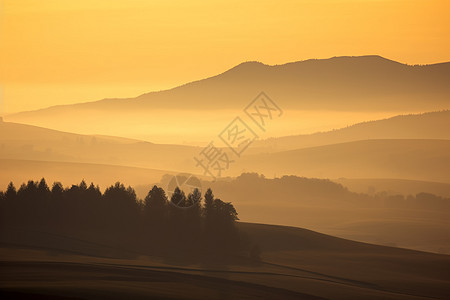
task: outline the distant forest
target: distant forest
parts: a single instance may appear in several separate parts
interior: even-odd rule
[[[232,204],[215,198],[210,188],[203,196],[197,188],[187,195],[177,187],[169,199],[164,190],[155,184],[143,201],[137,198],[134,189],[118,182],[106,189],[102,195],[100,188],[92,183],[88,186],[85,182],[66,188],[56,181],[50,189],[44,178],[38,182],[30,180],[17,190],[11,181],[5,192],[0,192],[0,228],[16,228],[61,234],[67,236],[87,236],[93,239],[114,241],[115,244],[144,253],[165,255],[182,252],[184,256],[188,253],[201,256],[202,252],[233,253],[243,248],[243,239],[235,227],[235,222],[238,218],[238,214]]]
[[[385,191],[381,191],[369,193],[359,193],[351,191],[339,183],[326,179],[300,177],[292,175],[286,175],[279,178],[265,178],[264,175],[256,173],[243,173],[234,179],[220,180],[209,184],[213,189],[224,198],[232,198],[237,203],[244,203],[249,199],[257,199],[261,202],[270,202],[283,200],[284,202],[297,203],[308,203],[308,205],[326,205],[329,207],[338,207],[347,206],[356,207],[401,208],[425,210],[446,210],[450,209],[450,198],[440,196],[427,192],[419,192],[414,195],[410,194],[405,195],[398,193],[393,193]]]

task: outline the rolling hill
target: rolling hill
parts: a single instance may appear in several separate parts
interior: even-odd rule
[[[127,185],[149,184],[153,182],[158,182],[164,174],[176,174],[169,171],[112,165],[84,163],[46,161],[4,159],[0,159],[1,172],[0,173],[0,190],[5,192],[8,183],[12,181],[18,189],[22,183],[26,183],[29,180],[40,180],[43,176],[51,186],[53,182],[57,181],[69,187],[73,184],[79,184],[83,179],[88,183],[92,182],[99,185],[103,190],[107,187],[119,181]],[[148,189],[139,194],[140,197],[145,197]]]
[[[18,298],[45,297],[49,299],[60,299],[69,295],[76,298],[93,299],[101,295],[106,298],[179,299],[207,298],[212,299],[277,299],[447,299],[450,294],[448,285],[450,262],[449,256],[367,244],[341,239],[300,228],[260,224],[238,223],[239,230],[245,233],[262,248],[262,262],[250,262],[244,256],[215,263],[189,262],[145,255],[126,248],[117,249],[113,241],[99,243],[88,238],[56,235],[43,232],[29,232],[18,230],[3,230],[0,235],[1,247],[0,295]],[[98,280],[94,287],[92,280]]]
[[[450,199],[437,199],[432,196],[425,195],[414,198],[382,196],[371,196],[351,192],[342,186],[328,180],[290,176],[272,179],[263,178],[254,174],[244,174],[234,179],[203,183],[204,187],[210,186],[216,197],[230,200],[236,206],[240,219],[245,222],[266,223],[301,227],[353,240],[441,253],[450,253]]]
[[[254,171],[268,176],[281,175],[295,175],[308,177],[329,178],[393,178],[450,183],[450,176],[448,171],[450,167],[450,140],[414,139],[382,139],[378,140],[366,140],[336,144],[264,154],[244,156],[233,168],[236,174],[245,171]]]
[[[6,122],[0,122],[0,158],[6,159],[48,161],[118,165],[145,168],[180,171],[188,169],[192,171],[193,157],[202,150],[198,147],[180,145],[158,144],[137,140],[107,136],[73,134],[29,125]]]
[[[237,176],[244,172],[258,172],[270,177],[277,175],[293,175],[322,178],[387,178],[449,183],[450,179],[447,171],[450,163],[450,140],[430,139],[372,139],[302,148],[286,151],[277,151],[273,148],[259,145],[248,149],[244,156],[230,165],[230,169],[223,176]],[[193,173],[198,174],[204,171],[195,165],[194,159],[203,148],[183,145],[157,144],[129,139],[99,136],[73,134],[27,125],[0,121],[0,158],[10,160],[27,160],[34,161],[84,163],[110,165]],[[434,128],[443,120],[447,120],[447,112],[435,113],[444,118],[434,117],[434,113],[414,117],[419,119],[414,126],[404,126],[412,129],[420,126]],[[432,122],[420,121],[423,116],[432,116]],[[339,130],[322,135],[339,136]],[[299,142],[295,141],[293,145],[302,145],[303,138]],[[320,137],[323,142],[334,140]],[[345,136],[358,138],[358,134]],[[137,185],[143,183],[140,181],[131,183]],[[309,138],[313,139],[317,135],[313,134]],[[364,129],[360,129],[361,135]]]
[[[400,194],[407,195],[411,194],[413,195],[422,192],[430,193],[444,197],[450,198],[450,184],[446,183],[412,180],[381,178],[365,178],[361,179],[341,178],[333,179],[333,181],[339,183],[352,191],[360,193],[364,193],[372,195],[382,192],[386,192],[387,195],[393,195]]]
[[[309,134],[279,137],[255,141],[253,146],[265,148],[265,151],[278,151],[289,150],[348,142],[371,139],[450,139],[450,131],[445,129],[450,127],[450,110],[431,112],[420,114],[399,115],[390,118],[359,123],[346,127],[324,132],[320,132]]]

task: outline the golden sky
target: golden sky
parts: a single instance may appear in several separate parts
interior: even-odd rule
[[[423,64],[450,61],[450,1],[446,0],[280,0],[276,1],[210,0],[206,1],[150,0],[5,0],[0,2],[0,98],[0,114],[55,105],[96,100],[107,97],[132,97],[145,92],[167,88],[220,73],[244,61],[255,60],[270,64],[278,64],[312,58],[326,58],[335,56],[376,54],[408,64]]]

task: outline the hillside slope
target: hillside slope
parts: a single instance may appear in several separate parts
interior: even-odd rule
[[[30,113],[17,114],[16,117],[48,112],[57,113],[75,109],[116,110],[129,110],[162,108],[177,109],[223,109],[228,108],[241,109],[261,91],[265,91],[275,99],[279,99],[286,109],[317,109],[344,110],[361,110],[374,109],[389,110],[411,108],[423,109],[438,108],[449,105],[448,97],[450,89],[447,83],[450,78],[450,63],[444,63],[420,66],[409,66],[377,56],[362,56],[358,57],[336,57],[328,59],[314,59],[272,66],[257,62],[245,62],[219,75],[190,83],[168,90],[144,94],[135,98],[123,99],[105,99],[100,101],[55,107]],[[313,97],[315,101],[310,101]]]
[[[290,176],[272,179],[264,178],[255,174],[244,174],[234,179],[203,183],[205,187],[210,186],[218,198],[231,200],[239,213],[239,217],[242,221],[285,225],[301,227],[345,238],[385,245],[396,245],[400,247],[443,253],[450,253],[450,202],[448,198],[437,198],[430,195],[422,195],[417,197],[381,196],[370,196],[366,194],[359,194],[349,191],[341,185],[328,180]]]
[[[450,140],[412,139],[382,139],[378,140],[366,140],[315,147],[273,153],[248,156],[242,158],[233,168],[238,172],[244,170],[262,173],[267,176],[282,175],[296,175],[308,177],[329,178],[338,178],[342,177],[353,178],[392,178],[418,180],[450,183],[450,176],[448,171],[450,167]]]
[[[0,158],[5,159],[30,160],[106,164],[169,170],[184,170],[194,165],[193,156],[202,150],[198,147],[164,144],[156,144],[148,142],[118,137],[76,134],[28,125],[8,122],[0,122]]]
[[[450,139],[450,131],[445,129],[450,128],[450,110],[445,111],[431,112],[420,114],[400,115],[390,118],[359,123],[346,127],[328,131],[309,134],[288,136],[273,138],[257,141],[252,145],[255,147],[262,147],[271,151],[276,151],[291,150],[309,147],[313,147],[332,144],[371,139]]]
[[[251,262],[242,257],[213,264],[189,262],[149,256],[129,249],[114,249],[114,242],[103,244],[80,237],[59,236],[41,232],[1,231],[0,239],[2,243],[0,250],[2,268],[0,294],[10,297],[35,297],[45,295],[51,299],[69,295],[79,298],[96,298],[100,295],[110,298],[131,298],[193,299],[186,296],[186,291],[195,298],[222,299],[384,299],[447,299],[450,295],[448,284],[450,264],[449,256],[371,245],[345,240],[298,228],[262,224],[238,223],[239,230],[245,233],[261,247],[263,262]],[[39,275],[39,287],[35,284]]]

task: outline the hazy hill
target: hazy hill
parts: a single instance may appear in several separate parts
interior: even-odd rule
[[[10,181],[14,183],[17,189],[23,183],[31,179],[38,180],[43,177],[46,179],[50,186],[56,181],[62,182],[64,186],[70,186],[73,184],[79,184],[83,179],[88,183],[93,182],[99,185],[103,189],[118,181],[128,185],[148,184],[154,182],[158,182],[164,174],[172,173],[169,171],[112,165],[85,163],[26,160],[5,159],[0,159],[0,164],[1,168],[0,175],[0,190],[5,191],[7,186]],[[143,198],[148,191],[148,189],[138,195]]]
[[[395,178],[450,183],[450,140],[414,139],[382,139],[378,140],[366,140],[328,145],[266,154],[253,155],[244,157],[233,167],[236,172],[248,171],[252,170],[270,176],[288,174],[310,177],[329,178]]]
[[[354,141],[372,139],[450,139],[450,130],[445,130],[450,128],[450,110],[445,111],[431,112],[420,114],[401,115],[386,119],[370,121],[356,124],[343,128],[331,131],[321,132],[311,134],[280,137],[257,141],[252,145],[255,147],[263,147],[270,151],[276,151],[289,150]]]
[[[76,162],[100,164],[120,165],[158,169],[180,171],[187,168],[191,168],[194,164],[193,158],[201,149],[197,147],[178,145],[155,144],[142,141],[117,137],[74,134],[28,125],[6,122],[0,122],[0,158],[7,159]]]
[[[186,84],[169,90],[147,93],[135,98],[123,99],[105,99],[101,101],[54,107],[36,112],[19,114],[23,116],[51,112],[63,112],[68,109],[127,110],[164,108],[175,109],[241,109],[261,91],[265,91],[287,109],[369,110],[374,109],[384,110],[407,109],[437,109],[450,106],[449,97],[450,63],[444,63],[420,66],[409,66],[377,56],[362,56],[360,57],[336,57],[328,59],[314,59],[272,66],[257,62],[245,62],[219,75]]]
[[[211,186],[216,197],[232,201],[236,208],[242,221],[286,225],[302,227],[337,236],[372,243],[403,247],[435,252],[450,253],[450,199],[438,198],[429,195],[425,195],[412,198],[406,198],[395,196],[379,196],[375,197],[351,192],[339,184],[326,180],[289,176],[273,179],[261,178],[254,174],[244,174],[234,179],[212,183],[204,183],[203,186]]]
[[[35,125],[77,133],[117,135],[168,143],[179,143],[210,139],[215,136],[255,98],[263,90],[286,112],[279,121],[281,129],[270,134],[280,136],[299,132],[304,128],[335,128],[370,119],[368,115],[377,113],[383,116],[391,116],[393,112],[399,113],[450,109],[450,63],[445,63],[421,66],[409,66],[377,56],[363,56],[361,57],[337,57],[328,59],[300,61],[281,65],[270,66],[257,62],[249,62],[243,63],[219,75],[193,82],[168,90],[147,93],[135,98],[119,99],[106,99],[98,101],[71,105],[56,106],[44,109],[5,116],[4,120]],[[305,124],[303,118],[297,116],[293,111],[327,111],[326,116],[314,118]],[[344,122],[332,114],[351,112],[362,115]]]
[[[9,122],[4,122],[0,121],[0,137],[1,141],[10,142],[34,142],[38,141],[43,143],[55,141],[61,141],[68,142],[84,140],[84,142],[88,142],[92,141],[100,143],[119,144],[129,144],[139,142],[139,140],[130,139],[116,136],[108,136],[94,135],[90,136],[55,130],[41,127]]]
[[[446,183],[412,180],[381,178],[361,178],[357,179],[353,178],[340,178],[336,179],[333,179],[333,181],[341,184],[350,190],[355,192],[373,195],[377,193],[384,192],[388,195],[393,195],[400,194],[407,195],[411,194],[413,195],[422,192],[430,193],[444,197],[450,198],[450,184]]]
[[[254,171],[262,173],[269,177],[293,174],[301,176],[324,178],[393,178],[450,183],[448,171],[450,167],[450,140],[394,139],[383,139],[381,140],[366,140],[358,141],[269,153],[275,150],[266,147],[249,149],[242,158],[236,159],[224,176],[236,176],[244,172]],[[191,146],[156,144],[135,140],[107,137],[73,134],[20,124],[1,122],[0,127],[0,158],[5,159],[64,162],[75,162],[127,166],[183,172],[202,173],[202,169],[195,166],[194,158],[204,148]]]

